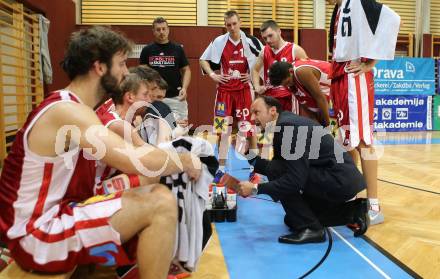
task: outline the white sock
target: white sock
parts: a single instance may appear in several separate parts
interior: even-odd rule
[[[370,206],[371,210],[376,211],[380,211],[379,200],[376,198],[370,198],[368,199]]]
[[[224,172],[225,172],[225,166],[224,165],[220,165],[218,170]]]

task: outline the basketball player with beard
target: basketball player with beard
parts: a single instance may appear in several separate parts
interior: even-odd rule
[[[293,43],[285,41],[282,37],[280,28],[274,20],[267,20],[262,24],[260,29],[261,35],[266,44],[264,48],[260,53],[252,70],[251,75],[255,91],[259,95],[266,94],[264,95],[275,97],[281,104],[283,110],[292,111],[297,114],[299,114],[299,106],[297,100],[292,96],[293,92],[283,85],[274,86],[270,83],[269,74],[269,70],[271,65],[276,62],[285,62],[292,63],[298,59],[306,59],[307,56],[303,48]],[[260,84],[260,73],[263,69],[264,76],[263,85]]]
[[[128,54],[131,50],[131,44],[124,36],[107,28],[97,26],[89,29],[84,29],[72,34],[62,66],[72,81],[68,86],[52,93],[30,113],[23,127],[18,131],[10,152],[5,160],[0,181],[0,239],[7,244],[15,261],[24,269],[52,273],[68,272],[80,264],[123,265],[137,261],[141,278],[166,278],[173,253],[176,230],[176,201],[166,187],[159,184],[151,185],[103,196],[93,196],[95,160],[99,159],[125,173],[146,174],[146,170],[161,171],[162,176],[184,171],[196,180],[200,174],[200,160],[191,155],[166,152],[149,146],[135,147],[103,126],[93,110],[102,100],[108,98],[105,92],[117,92],[119,83],[128,72],[126,64]]]

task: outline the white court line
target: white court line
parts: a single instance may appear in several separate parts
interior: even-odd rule
[[[343,241],[359,255],[369,264],[383,276],[384,278],[391,279],[391,277],[389,276],[382,270],[369,259],[356,248],[350,243],[341,235],[335,230],[331,227],[330,226],[330,230],[331,230]]]

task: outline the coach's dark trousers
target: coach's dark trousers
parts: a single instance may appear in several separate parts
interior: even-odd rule
[[[304,189],[292,189],[292,193],[288,196],[282,198],[280,201],[286,213],[284,220],[286,225],[295,230],[301,230],[306,228],[315,229],[320,229],[324,227],[331,226],[344,225],[352,222],[354,213],[358,209],[359,203],[354,201],[346,202],[353,198],[357,193],[365,188],[365,183],[363,178],[357,169],[353,170],[352,166],[343,164],[338,164],[333,168],[321,168],[311,167],[302,173],[309,176]],[[284,165],[287,161],[273,160],[267,166],[266,170],[255,170],[258,172],[266,175],[269,180],[274,180],[284,174],[286,169]]]

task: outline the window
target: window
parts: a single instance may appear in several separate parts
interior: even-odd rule
[[[24,123],[28,113],[42,101],[44,95],[40,67],[39,26],[38,15],[28,10],[21,4],[11,0],[0,0],[0,86],[1,90],[0,101],[0,114],[2,117],[0,120],[0,162],[2,162],[5,156],[7,151],[12,144],[17,131]]]
[[[81,0],[81,24],[100,24],[139,25],[150,25],[155,18],[159,16],[166,18],[169,24],[174,26],[178,25],[189,26],[197,24],[197,0],[151,0],[147,1],[137,0],[115,0],[111,1],[105,0]]]
[[[240,14],[244,27],[250,27],[251,17],[251,11],[253,10],[253,19],[254,28],[258,28],[266,20],[274,18],[282,28],[294,28],[294,0],[228,0],[208,0],[208,25],[217,26],[224,26],[223,14],[229,9],[235,10]],[[298,0],[298,28],[313,28],[313,21],[314,17],[313,10],[313,0]],[[253,9],[252,8],[252,1],[253,3]]]

